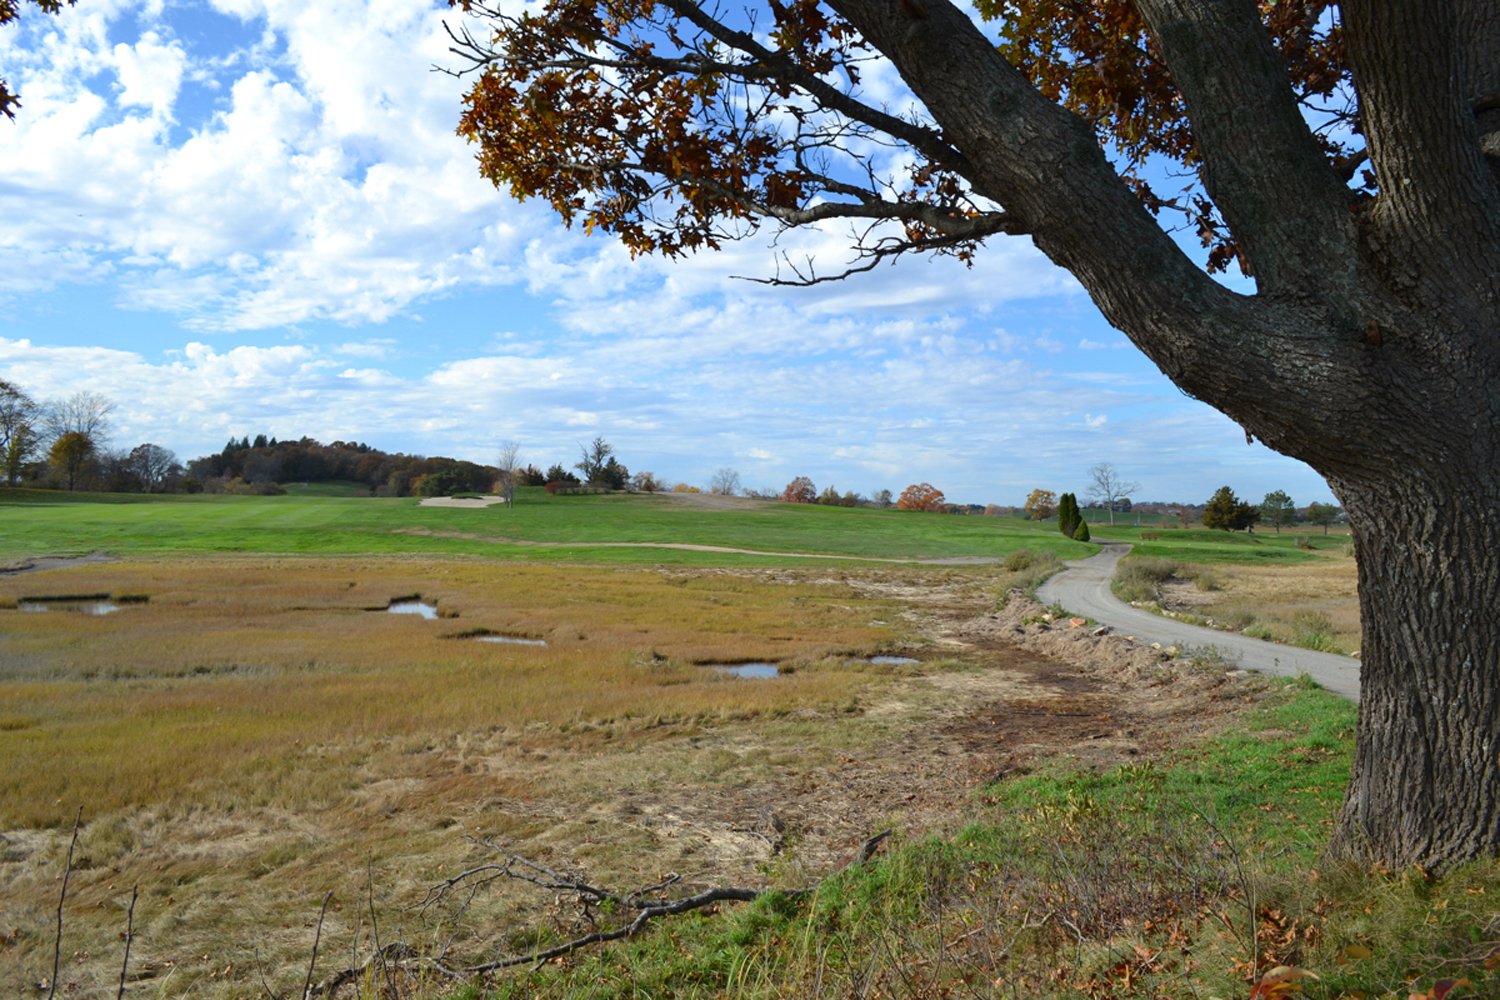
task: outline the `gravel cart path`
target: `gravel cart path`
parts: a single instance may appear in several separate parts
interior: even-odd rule
[[[1357,702],[1359,694],[1359,661],[1353,658],[1262,641],[1235,633],[1192,626],[1135,608],[1115,597],[1109,587],[1119,560],[1131,550],[1129,544],[1104,542],[1101,552],[1090,558],[1066,563],[1067,569],[1049,579],[1038,591],[1038,599],[1045,604],[1058,604],[1076,614],[1091,618],[1149,642],[1182,647],[1213,646],[1242,668],[1290,677],[1304,672],[1324,688]]]

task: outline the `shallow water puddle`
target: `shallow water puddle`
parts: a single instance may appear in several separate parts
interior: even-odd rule
[[[875,656],[870,658],[868,662],[873,665],[913,665],[921,662],[915,658],[896,656]]]
[[[437,608],[433,605],[417,600],[391,602],[386,609],[387,613],[397,614],[418,615],[426,620],[434,620],[438,618]]]
[[[16,605],[21,612],[36,613],[54,611],[73,612],[91,616],[104,616],[121,611],[121,606],[106,600],[88,600],[82,601],[62,600],[30,601],[23,600]]]
[[[752,679],[767,679],[779,677],[781,672],[776,664],[767,662],[752,662],[735,664],[703,664],[717,672],[737,677]]]
[[[483,635],[475,637],[476,641],[487,643],[540,647],[547,647],[547,640],[499,635]]]

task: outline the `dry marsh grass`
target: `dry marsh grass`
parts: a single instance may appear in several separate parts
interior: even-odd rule
[[[229,562],[214,565],[134,564],[90,569],[87,583],[100,592],[150,594],[150,601],[101,618],[66,612],[6,613],[0,672],[6,694],[0,737],[11,766],[0,777],[0,817],[6,827],[62,825],[80,802],[97,811],[201,797],[204,782],[273,807],[300,808],[328,796],[319,782],[275,780],[283,770],[300,770],[307,754],[426,734],[540,726],[569,737],[678,722],[747,717],[845,702],[864,680],[848,671],[800,670],[769,685],[736,683],[694,664],[756,660],[814,662],[836,651],[876,649],[892,632],[866,623],[880,612],[841,585],[769,584],[727,576],[538,567],[440,566]],[[431,621],[368,610],[413,593],[458,617]],[[461,637],[476,630],[546,639],[547,647],[484,644]],[[38,580],[0,583],[19,598],[38,588]]]
[[[1361,638],[1355,561],[1339,549],[1317,550],[1322,559],[1300,563],[1248,565],[1222,564],[1213,567],[1217,587],[1204,599],[1193,600],[1192,612],[1272,640],[1345,653],[1359,650]]]
[[[837,581],[778,575],[373,560],[222,559],[214,561],[113,563],[0,579],[0,607],[40,593],[104,593],[148,598],[107,616],[0,609],[0,871],[0,987],[29,989],[50,971],[50,922],[70,821],[81,804],[86,816],[70,899],[64,963],[77,994],[109,993],[119,965],[111,955],[132,884],[141,884],[136,964],[156,996],[257,993],[258,962],[283,981],[306,957],[310,921],[326,886],[342,887],[326,932],[369,951],[356,900],[369,864],[377,895],[435,880],[467,857],[466,834],[502,835],[543,851],[565,843],[575,857],[617,867],[673,832],[671,811],[636,816],[608,802],[612,788],[649,787],[668,799],[705,787],[728,789],[793,769],[820,766],[881,729],[833,726],[890,681],[891,671],[851,665],[847,658],[886,650],[905,637],[891,604]],[[771,659],[797,669],[771,682],[739,681],[696,664]],[[451,617],[432,620],[368,610],[413,593]],[[475,630],[545,639],[546,647],[487,644],[460,637]],[[764,844],[746,833],[745,858],[764,858]],[[683,835],[684,859],[708,848]],[[407,916],[387,912],[393,937]]]

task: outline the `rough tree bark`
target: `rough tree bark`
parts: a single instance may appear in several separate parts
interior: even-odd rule
[[[823,99],[789,56],[761,52],[709,19],[707,4],[659,0],[660,5],[747,58],[743,79],[781,78],[830,109],[909,144],[1003,210],[986,223],[992,232],[1027,232],[1044,254],[1076,275],[1103,313],[1186,392],[1222,410],[1260,440],[1321,472],[1348,512],[1355,539],[1363,620],[1361,705],[1354,773],[1332,845],[1334,854],[1394,866],[1420,863],[1434,870],[1500,850],[1500,327],[1500,9],[1492,0],[1347,0],[1338,6],[1369,164],[1380,184],[1374,198],[1357,196],[1319,145],[1288,82],[1287,69],[1251,0],[1135,0],[1191,121],[1203,186],[1226,222],[1256,291],[1241,295],[1212,279],[1170,238],[1105,156],[1092,125],[1041,95],[965,12],[946,0],[826,0],[826,4],[894,65],[931,120],[889,128],[876,110]],[[914,208],[859,192],[844,214],[912,220]],[[787,222],[809,221],[812,209],[776,210],[746,200],[747,207]],[[827,184],[827,195],[849,194],[845,185]]]

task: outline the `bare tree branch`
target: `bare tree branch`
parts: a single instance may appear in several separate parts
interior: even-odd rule
[[[312,950],[301,996],[305,1000],[309,997],[312,984],[312,979],[316,964],[322,929],[328,906],[333,897],[333,891],[329,890],[324,897],[318,918]]]
[[[54,1000],[60,968],[60,957],[64,920],[63,910],[70,878],[72,861],[78,838],[83,809],[80,805],[76,816],[66,857],[64,873],[56,913],[56,935],[54,944],[53,967],[48,992],[48,1000]]]
[[[125,992],[128,967],[131,948],[133,941],[133,915],[138,896],[138,884],[132,887],[132,894],[127,913],[127,926],[124,937],[124,956],[122,962],[116,1000],[123,998]]]
[[[816,75],[800,67],[785,54],[766,49],[746,33],[734,30],[709,16],[698,3],[687,0],[664,0],[667,7],[714,38],[751,56],[763,65],[775,67],[777,76],[794,83],[827,108],[866,124],[907,143],[930,160],[964,177],[971,177],[972,169],[967,159],[935,130],[911,123],[871,107],[832,86]]]

